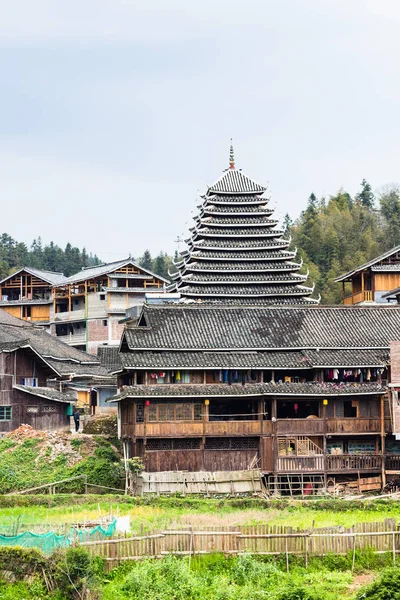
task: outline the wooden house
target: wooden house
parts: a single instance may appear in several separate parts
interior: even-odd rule
[[[118,345],[123,331],[123,326],[119,321],[124,317],[126,309],[135,305],[140,305],[144,300],[145,293],[152,290],[161,290],[168,281],[139,266],[130,259],[119,261],[85,269],[66,279],[53,289],[53,304],[51,324],[51,333],[72,346],[96,354],[98,347],[103,344]]]
[[[342,283],[342,292],[343,304],[347,305],[351,305],[363,303],[387,303],[388,292],[400,286],[400,246],[398,246],[364,264],[336,278],[335,281]]]
[[[113,399],[118,405],[120,435],[127,445],[131,456],[142,456],[148,471],[177,470],[237,470],[259,465],[272,487],[310,485],[314,487],[325,485],[329,478],[385,477],[385,443],[388,438],[392,447],[397,448],[392,435],[387,385],[390,372],[389,343],[400,336],[400,307],[323,307],[285,306],[263,307],[251,305],[221,306],[195,304],[183,306],[145,306],[137,325],[125,331],[121,345],[118,394]]]
[[[44,328],[16,318],[0,309],[0,435],[15,429],[25,423],[37,429],[55,430],[60,429],[68,429],[70,425],[71,405],[78,402],[78,395],[73,387],[80,386],[90,396],[97,383],[102,384],[107,381],[111,389],[116,390],[114,380],[96,358],[66,345],[50,335]]]
[[[12,315],[18,318],[25,320],[43,324],[49,324],[52,310],[53,300],[53,286],[59,284],[66,279],[63,274],[28,267],[24,267],[0,281],[0,308]]]
[[[385,480],[385,444],[391,432],[390,410],[386,383],[390,376],[389,343],[400,336],[400,306],[322,307],[311,296],[313,289],[305,285],[306,276],[299,275],[300,268],[272,217],[265,194],[265,188],[235,169],[232,155],[230,168],[206,193],[189,242],[189,250],[183,253],[170,289],[181,293],[182,303],[167,305],[145,305],[136,324],[124,331],[120,347],[120,366],[116,365],[120,392],[111,400],[118,405],[119,433],[130,456],[142,456],[147,471],[179,470],[196,471],[236,470],[259,466],[264,474],[271,491],[296,492],[326,488],[328,482],[368,477]]]

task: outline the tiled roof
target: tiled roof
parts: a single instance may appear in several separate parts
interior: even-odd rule
[[[393,264],[384,264],[372,266],[371,269],[372,272],[395,272],[400,273],[400,263],[397,263]]]
[[[279,239],[270,240],[269,238],[253,239],[237,239],[233,238],[233,239],[218,240],[212,239],[199,240],[191,241],[191,245],[196,248],[213,249],[222,249],[231,250],[235,249],[239,250],[244,249],[261,249],[268,248],[273,249],[286,248],[290,245],[290,241]]]
[[[208,203],[202,207],[202,212],[209,214],[214,215],[214,213],[221,214],[234,214],[232,215],[238,214],[242,215],[245,214],[267,216],[273,214],[273,209],[268,208],[262,205],[252,205],[254,204],[240,206],[226,205],[213,205]]]
[[[201,369],[295,369],[334,368],[385,367],[389,362],[389,352],[384,350],[331,350],[282,351],[237,353],[230,352],[122,352],[119,356],[120,364],[113,370],[117,371],[122,368],[168,370]]]
[[[219,217],[215,216],[209,217],[204,217],[198,220],[202,224],[209,227],[232,226],[242,227],[243,225],[259,227],[268,226],[272,227],[278,224],[280,222],[278,220],[270,219],[266,216],[262,216],[257,218],[247,218],[243,215],[238,217]]]
[[[108,370],[102,365],[98,363],[93,364],[89,363],[81,363],[65,360],[46,359],[48,363],[58,371],[62,375],[72,375],[75,377],[85,377],[87,378],[108,377]]]
[[[156,277],[168,283],[168,280],[153,273],[147,269],[145,269],[128,258],[123,260],[118,261],[84,269],[68,278],[67,278],[61,283],[68,284],[82,282],[96,277],[105,276],[109,274],[112,275],[114,271],[127,265],[131,265],[142,270],[146,273]]]
[[[212,193],[211,195],[206,195],[203,197],[204,201],[204,206],[210,206],[239,205],[258,205],[263,207],[268,201],[268,199],[263,197],[259,194],[253,195],[247,194],[229,194],[225,195]]]
[[[382,394],[386,393],[386,388],[378,383],[350,384],[345,383],[339,384],[309,382],[307,383],[288,383],[276,384],[272,383],[258,384],[210,384],[204,385],[174,384],[161,384],[153,386],[140,385],[123,388],[120,393],[108,400],[116,402],[129,398],[174,397],[193,397],[206,398],[226,396],[275,396],[279,395],[286,396],[324,396]]]
[[[258,237],[274,237],[279,238],[285,233],[281,230],[276,230],[272,228],[245,227],[230,228],[208,227],[203,226],[200,230],[195,230],[198,237],[204,236],[211,237],[232,237],[239,236],[247,238]]]
[[[400,287],[398,287],[382,295],[382,298],[389,298],[393,296],[394,297],[399,294],[400,294]]]
[[[263,193],[267,188],[252,180],[241,171],[234,169],[227,169],[220,179],[210,186],[208,192],[228,194],[233,194],[237,193],[241,194],[252,193]]]
[[[167,350],[244,350],[331,348],[389,348],[389,342],[400,339],[400,306],[334,306],[330,307],[318,306],[301,307],[234,305],[206,305],[195,303],[188,305],[156,306],[147,305],[143,307],[141,322],[147,325],[126,330],[125,335],[127,342],[132,349]]]
[[[23,299],[19,300],[8,300],[6,301],[0,300],[0,307],[5,306],[3,307],[10,306],[35,305],[48,305],[53,303],[52,299]]]
[[[103,286],[102,291],[114,293],[130,293],[134,292],[139,293],[143,293],[153,289],[153,286],[150,286],[146,288],[142,287],[110,287]],[[154,288],[158,290],[163,288]]]
[[[62,273],[43,270],[30,267],[24,267],[14,272],[6,277],[0,281],[0,284],[2,284],[20,273],[25,272],[38,278],[43,280],[51,285],[57,285],[65,281],[66,277]]]
[[[76,401],[76,397],[74,394],[66,392],[61,392],[53,388],[41,387],[35,387],[18,385],[14,385],[13,388],[31,395],[43,398],[54,401],[65,403],[70,403]]]
[[[205,299],[219,301],[221,297],[239,300],[244,297],[251,299],[264,298],[268,303],[273,296],[275,304],[283,304],[289,295],[296,303],[301,296],[304,303],[307,297],[313,292],[313,288],[295,285],[308,279],[302,276],[280,279],[272,278],[259,267],[256,274],[244,277],[237,274],[236,266],[238,262],[248,261],[252,263],[259,261],[263,266],[268,261],[276,262],[289,260],[295,257],[296,252],[282,252],[290,246],[290,240],[283,239],[284,231],[276,228],[278,221],[267,217],[273,214],[272,210],[266,208],[269,199],[263,195],[266,188],[256,183],[234,168],[234,164],[230,162],[230,167],[218,181],[205,193],[199,215],[195,216],[195,226],[190,229],[191,237],[187,240],[189,251],[185,251],[180,255],[182,260],[175,265],[177,273],[172,277],[173,281],[167,291],[181,293],[181,302]],[[224,279],[219,276],[217,261],[233,264],[230,271],[236,275]],[[199,270],[198,263],[208,261],[209,277],[195,277]],[[277,281],[293,285],[266,285]],[[217,214],[220,206],[224,217]],[[319,303],[319,300],[308,299],[309,302]],[[249,282],[262,284],[249,286]],[[187,279],[185,273],[193,273]],[[200,285],[209,281],[209,286]],[[195,268],[190,268],[194,262]],[[232,283],[229,289],[227,283]],[[192,285],[185,285],[187,281]]]
[[[265,262],[215,262],[211,264],[206,262],[198,263],[194,261],[187,265],[187,271],[191,272],[202,271],[211,271],[216,273],[220,272],[231,271],[238,273],[242,271],[249,272],[255,272],[260,271],[264,272],[285,271],[296,271],[302,266],[299,264],[287,261],[273,262],[275,261]]]
[[[64,374],[73,373],[79,369],[80,365],[84,365],[84,370],[90,369],[90,373],[93,374],[100,369],[100,374],[104,373],[103,368],[100,367],[98,359],[94,356],[90,355],[64,343],[55,336],[48,334],[43,327],[38,327],[9,315],[6,311],[0,309],[0,351],[6,351],[13,346],[19,347],[24,346],[29,346],[57,371]]]
[[[184,281],[178,289],[182,294],[187,296],[228,297],[276,297],[288,295],[289,296],[303,296],[312,294],[313,289],[298,285],[253,285],[248,285],[240,282],[236,285],[228,285],[224,284],[218,285],[195,285],[194,281],[192,285],[186,285]]]
[[[290,272],[276,273],[257,273],[251,272],[239,274],[237,272],[229,274],[222,274],[213,272],[205,274],[186,274],[182,276],[183,281],[190,283],[209,284],[214,282],[219,284],[219,282],[237,284],[246,284],[254,282],[269,283],[296,282],[301,282],[307,279],[307,275],[294,275]]]
[[[100,361],[101,365],[109,371],[116,371],[121,367],[121,362],[119,350],[119,346],[99,346],[97,352],[97,356]]]
[[[292,259],[296,256],[295,252],[283,250],[258,250],[253,252],[249,251],[240,252],[240,251],[231,252],[225,251],[216,251],[203,250],[199,251],[182,253],[183,257],[190,256],[197,261],[221,261],[232,260],[233,262],[247,260],[268,261]]]
[[[375,258],[368,262],[363,264],[348,272],[334,279],[334,281],[339,282],[345,280],[349,278],[355,274],[375,265],[379,262],[384,260],[399,252],[400,252],[400,245],[395,247]]]

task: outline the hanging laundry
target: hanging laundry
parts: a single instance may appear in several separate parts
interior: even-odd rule
[[[333,369],[332,372],[332,376],[330,378],[334,380],[338,380],[339,378],[339,370],[337,369]]]
[[[181,379],[181,375],[180,371],[177,371],[176,376],[176,378],[175,378],[178,383],[179,380],[179,383]]]

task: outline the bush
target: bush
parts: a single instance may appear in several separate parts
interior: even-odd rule
[[[393,568],[386,570],[377,581],[360,591],[356,597],[359,600],[400,600],[400,570]]]

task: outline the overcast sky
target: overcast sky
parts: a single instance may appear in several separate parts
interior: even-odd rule
[[[46,243],[53,240],[62,247],[68,241],[109,261],[145,250],[174,252],[176,238],[190,226],[197,197],[228,165],[230,137],[234,139],[237,166],[260,183],[267,183],[279,217],[288,212],[295,218],[304,207],[311,190],[318,196],[332,194],[342,186],[354,195],[365,176],[376,190],[385,183],[399,181],[400,99],[400,2],[394,0],[101,0],[9,0],[0,7],[0,194],[1,200],[0,229],[29,244],[39,234]]]

